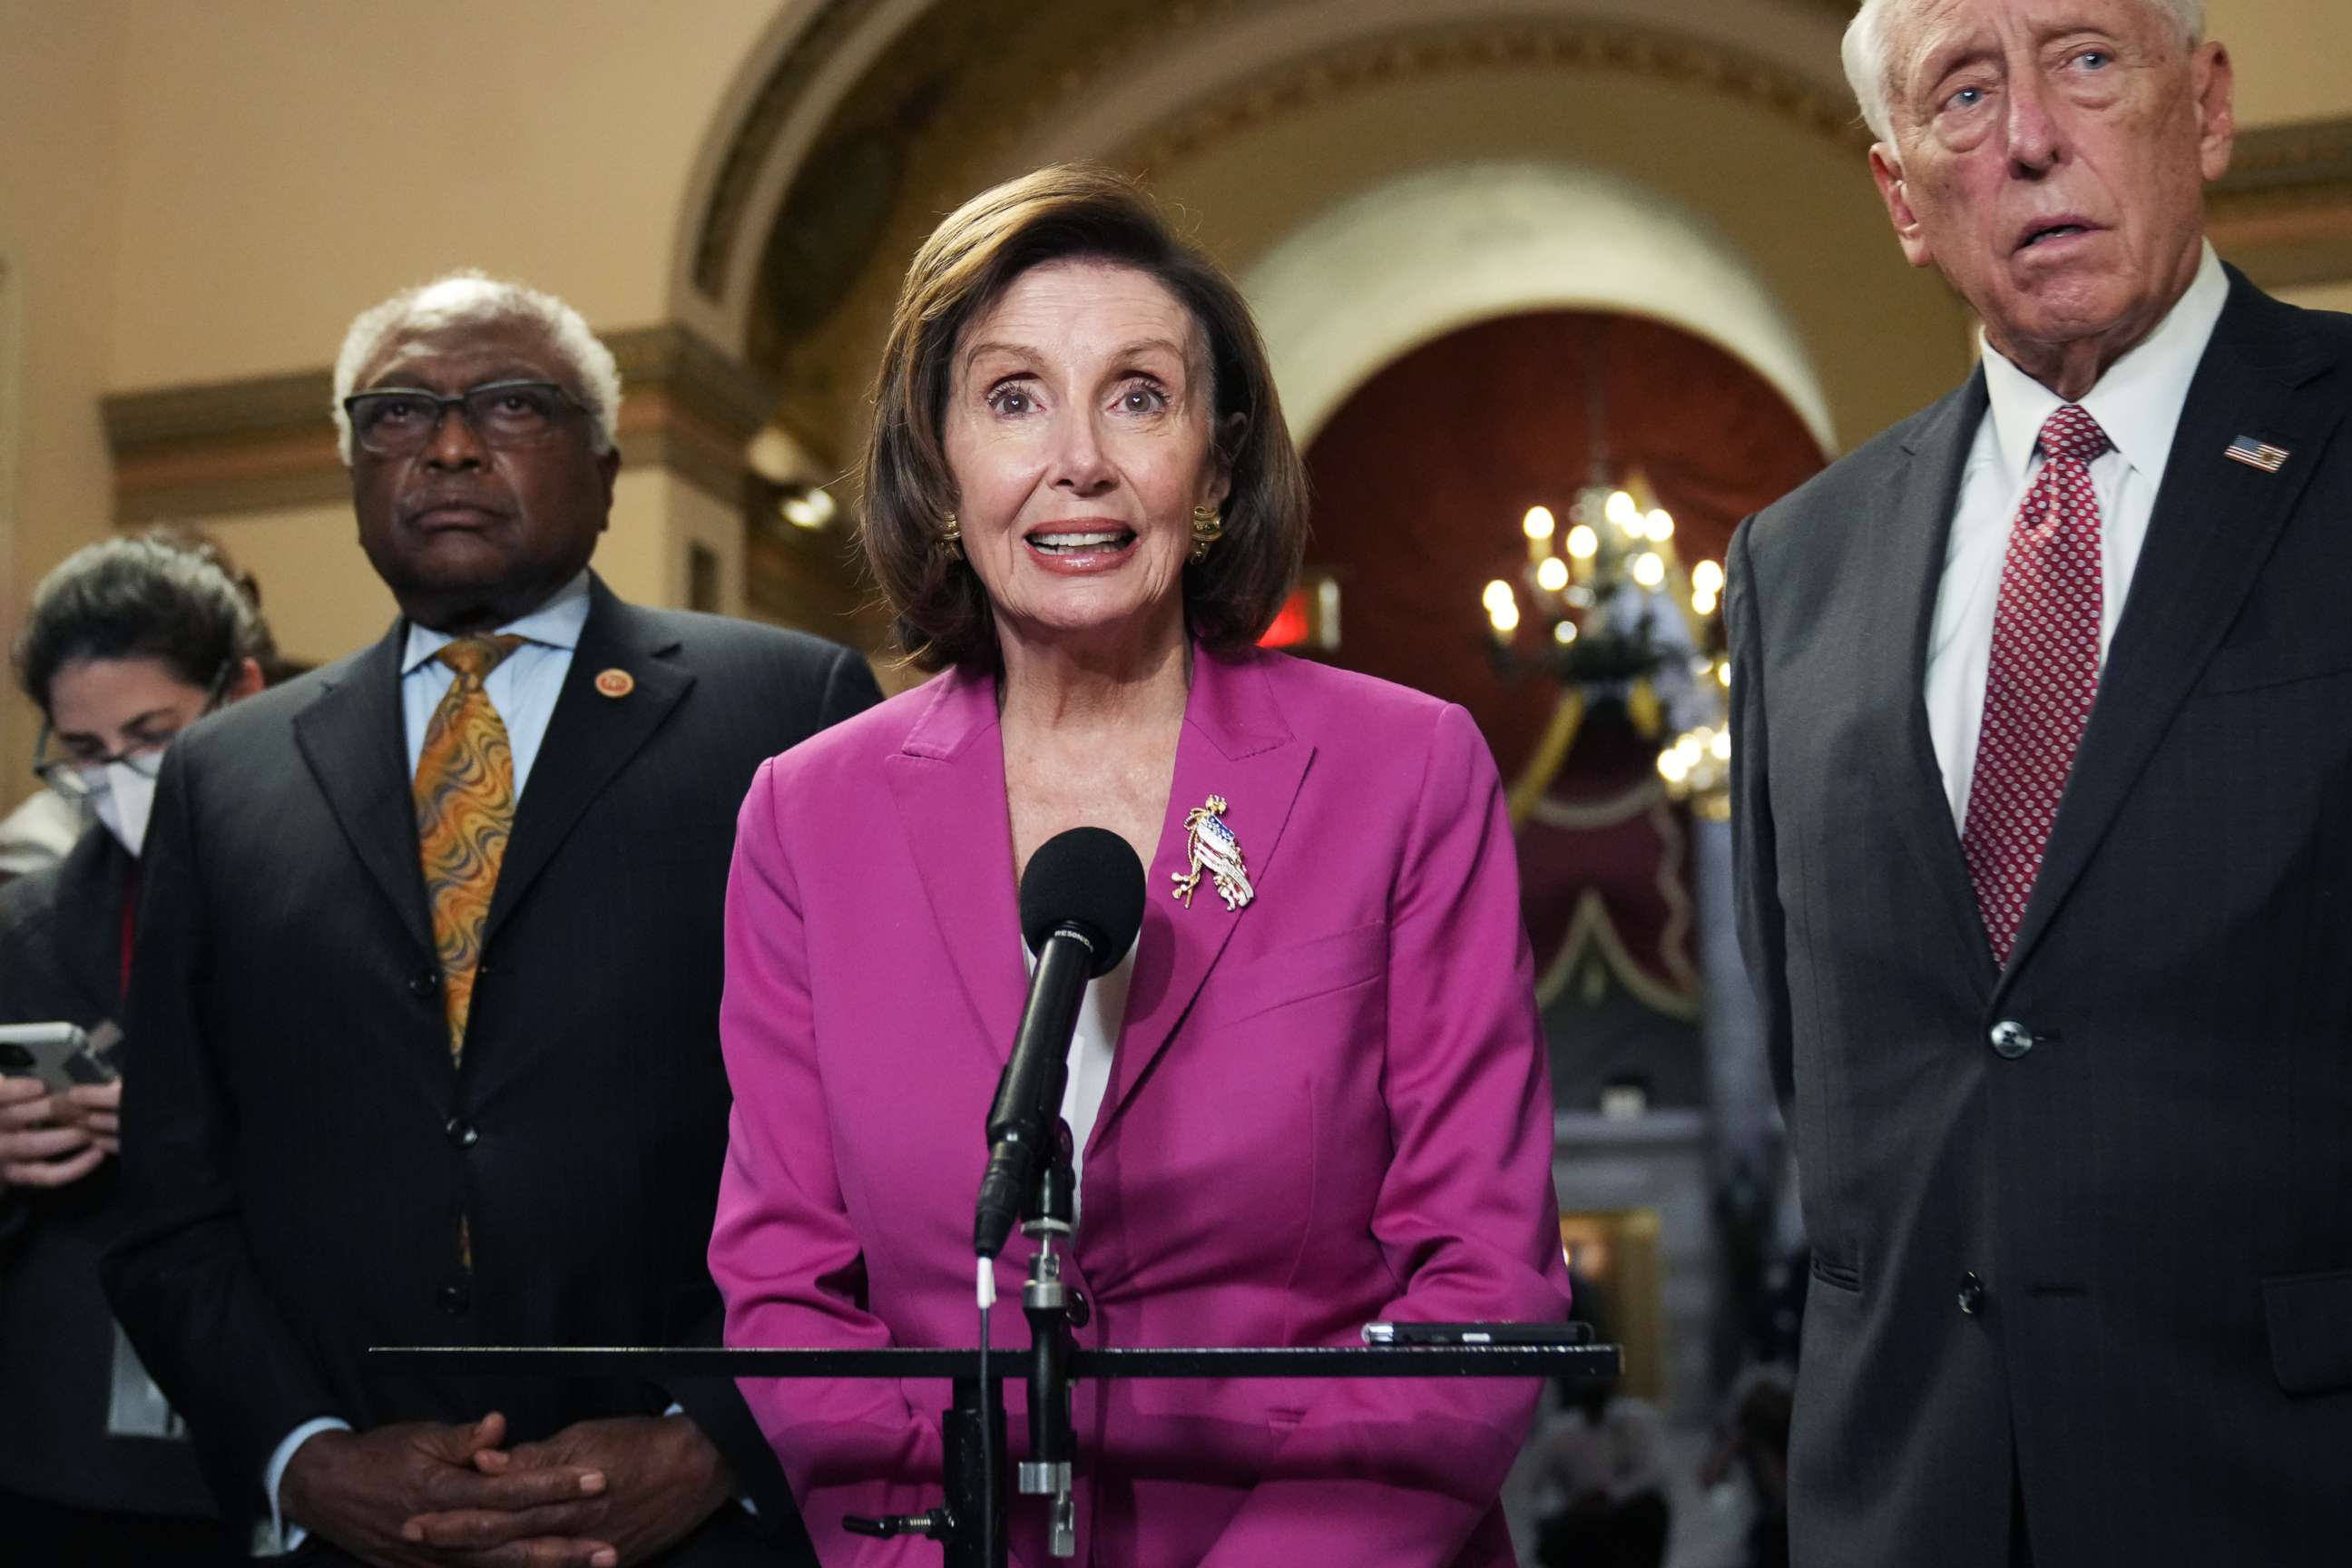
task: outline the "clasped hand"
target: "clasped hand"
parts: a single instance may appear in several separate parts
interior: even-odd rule
[[[726,1500],[731,1481],[726,1464],[694,1424],[684,1416],[618,1418],[578,1423],[543,1442],[505,1447],[505,1419],[495,1412],[467,1427],[414,1422],[362,1433],[323,1431],[303,1444],[288,1465],[280,1489],[285,1516],[372,1564],[400,1568],[457,1564],[464,1568],[612,1568],[641,1561],[692,1531]]]
[[[38,1079],[7,1075],[0,1078],[0,1187],[58,1188],[87,1177],[107,1156],[118,1154],[121,1082],[74,1088],[63,1096],[53,1095]]]

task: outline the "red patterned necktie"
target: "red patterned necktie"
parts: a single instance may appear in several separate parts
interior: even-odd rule
[[[435,656],[455,674],[428,723],[414,787],[423,869],[436,949],[444,976],[445,1011],[453,1061],[462,1051],[487,917],[514,815],[513,765],[509,737],[484,687],[488,674],[527,639],[506,634],[457,639],[444,646]]]
[[[2068,403],[2050,415],[2038,442],[2045,461],[2022,500],[2011,534],[2000,578],[1979,737],[1961,843],[1995,962],[2006,967],[2042,860],[2044,849],[2097,689],[2103,596],[2101,516],[2088,465],[2111,446],[2104,431],[2083,408]]]

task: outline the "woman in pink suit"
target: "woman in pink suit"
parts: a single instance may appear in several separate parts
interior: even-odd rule
[[[915,258],[886,352],[866,474],[866,551],[917,661],[944,674],[767,763],[744,805],[730,898],[723,1038],[737,1101],[711,1257],[733,1345],[950,1346],[973,1342],[971,1202],[985,1154],[981,1131],[1027,991],[1016,880],[1038,845],[1081,823],[1120,832],[1148,868],[1146,918],[1126,962],[1089,987],[1065,1108],[1080,1148],[1077,1232],[1065,1273],[1091,1304],[1081,1345],[1348,1345],[1367,1320],[1559,1320],[1568,1303],[1549,1174],[1551,1110],[1508,827],[1493,762],[1465,711],[1406,689],[1255,648],[1295,573],[1304,537],[1304,489],[1257,335],[1236,289],[1120,179],[1055,167],[984,194],[945,220]],[[1511,1561],[1496,1497],[1536,1403],[1532,1381],[1129,1381],[1077,1385],[1078,1561],[1129,1568],[1413,1568]],[[936,1545],[845,1535],[843,1515],[912,1510],[938,1499],[944,1384],[747,1383],[826,1563],[935,1563]],[[1014,1559],[1045,1568],[1041,1503],[1017,1499],[1007,1522]],[[1031,1249],[1018,1239],[998,1261],[1001,1289],[1016,1295]],[[996,1343],[1025,1346],[1026,1324],[1002,1311]]]

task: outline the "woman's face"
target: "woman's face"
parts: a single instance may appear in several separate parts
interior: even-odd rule
[[[942,440],[957,491],[962,551],[989,593],[1003,636],[1045,643],[1155,642],[1182,635],[1181,578],[1194,506],[1220,507],[1230,482],[1212,442],[1214,402],[1204,336],[1186,307],[1149,274],[1118,263],[1075,259],[1044,263],[1017,277],[992,307],[968,326],[955,348]]]
[[[70,662],[58,668],[48,682],[48,708],[55,754],[77,763],[160,749],[205,712],[210,694],[205,688],[183,681],[163,659],[144,656],[115,658],[89,658]]]

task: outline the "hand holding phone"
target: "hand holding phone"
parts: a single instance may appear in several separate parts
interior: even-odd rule
[[[113,1068],[91,1051],[87,1036],[76,1026],[58,1023],[0,1026],[0,1186],[57,1188],[87,1176],[117,1146],[114,1111],[120,1087]]]
[[[64,1021],[0,1026],[0,1074],[37,1077],[53,1095],[63,1096],[78,1086],[99,1086],[114,1082],[120,1075],[112,1065],[94,1048],[89,1036],[78,1026]]]

